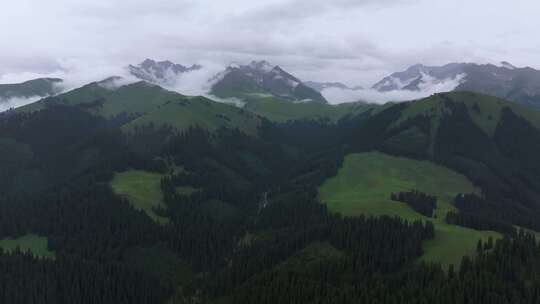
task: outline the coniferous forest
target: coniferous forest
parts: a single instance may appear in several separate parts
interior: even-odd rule
[[[127,130],[122,127],[138,115],[96,116],[84,106],[54,105],[32,112],[9,111],[0,115],[0,239],[16,238],[30,233],[47,238],[47,248],[56,255],[49,259],[21,249],[0,251],[0,302],[25,304],[100,303],[481,303],[540,303],[540,246],[532,232],[540,228],[539,182],[540,144],[540,131],[509,109],[504,110],[492,136],[488,136],[473,121],[465,103],[459,97],[442,95],[443,105],[451,110],[435,131],[427,115],[399,119],[407,104],[398,104],[373,113],[349,115],[336,122],[322,119],[273,122],[261,117],[257,137],[233,128],[207,129],[195,126],[180,130],[171,126],[150,123]],[[446,265],[422,260],[426,243],[435,238],[434,211],[438,206],[438,197],[416,190],[392,194],[391,199],[426,217],[422,220],[409,220],[394,216],[348,216],[330,210],[320,199],[318,189],[324,181],[337,175],[347,154],[374,150],[402,157],[430,161],[465,175],[479,190],[477,194],[459,193],[452,202],[454,207],[444,220],[450,224],[482,231],[497,231],[501,238],[479,241],[476,250],[456,264]],[[156,221],[145,211],[134,207],[126,196],[118,195],[110,185],[117,171],[138,170],[160,175],[159,186],[164,203],[151,211],[165,222]]]

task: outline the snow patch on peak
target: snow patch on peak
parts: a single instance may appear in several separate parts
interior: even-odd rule
[[[228,68],[232,69],[236,69],[241,68],[241,65],[237,62],[233,62],[229,64]]]
[[[260,71],[264,73],[267,73],[271,72],[274,68],[270,63],[264,60],[262,61],[253,61],[249,64],[249,68]]]
[[[438,79],[434,76],[427,73],[423,73],[411,79],[401,80],[396,77],[389,77],[380,84],[382,86],[396,85],[396,89],[385,91],[379,91],[377,86],[368,89],[350,90],[334,87],[322,90],[322,95],[328,100],[330,104],[337,104],[347,102],[363,101],[371,103],[377,103],[396,102],[419,99],[438,93],[445,92],[449,92],[454,90],[466,80],[467,74],[461,73],[455,76],[444,79]],[[411,88],[415,86],[414,90]]]
[[[467,75],[464,73],[459,74],[454,77],[441,80],[437,79],[429,74],[422,73],[421,80],[418,85],[419,91],[434,93],[453,91],[456,88],[464,81]]]
[[[300,82],[293,79],[287,79],[287,81],[288,85],[294,88],[298,87],[300,84]]]
[[[506,61],[504,61],[500,63],[500,66],[504,68],[512,70],[516,69],[516,67],[510,63]]]
[[[138,81],[138,79],[132,78],[121,77],[117,76],[113,76],[101,81],[97,83],[98,86],[108,90],[112,91],[116,90],[121,87]]]

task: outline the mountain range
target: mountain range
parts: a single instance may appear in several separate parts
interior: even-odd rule
[[[399,90],[418,91],[425,90],[431,87],[440,86],[447,91],[470,91],[494,96],[516,102],[540,110],[540,71],[528,67],[518,68],[507,62],[503,62],[499,65],[467,63],[452,63],[442,66],[427,66],[419,64],[413,66],[402,72],[398,72],[386,77],[372,87],[381,92],[386,92]]]
[[[208,96],[186,96],[167,87],[205,68],[200,66],[187,67],[165,61],[148,60],[126,69],[136,80],[113,76],[67,91],[47,91],[47,86],[61,80],[35,80],[46,87],[41,100],[0,114],[0,269],[0,296],[6,303],[159,304],[208,303],[384,303],[537,303],[540,286],[540,248],[535,238],[540,232],[540,112],[528,106],[487,94],[459,91],[438,93],[425,98],[400,103],[370,104],[360,102],[330,105],[317,89],[350,89],[343,85],[306,83],[277,66],[258,60],[245,65],[231,65],[210,79]],[[447,82],[476,85],[486,69],[527,75],[528,69],[461,64],[440,67],[415,66],[382,81],[375,90],[424,90],[425,86]],[[19,94],[38,92],[16,84]],[[493,82],[504,83],[511,81],[499,75]],[[242,106],[228,104],[232,100],[241,100]]]
[[[246,65],[232,64],[222,71],[207,80],[207,85],[210,89],[209,94],[222,98],[230,98],[234,97],[239,98],[256,94],[274,96],[278,98],[292,102],[307,102],[312,101],[324,103],[327,102],[321,94],[305,84],[300,80],[278,66],[273,66],[266,61],[254,61]],[[161,61],[157,62],[151,59],[147,59],[137,65],[130,65],[128,68],[130,74],[139,79],[152,83],[166,87],[170,87],[175,85],[182,74],[189,78],[189,72],[198,71],[204,67],[200,65],[193,65],[189,67],[167,61]]]
[[[372,89],[384,94],[398,91],[425,92],[468,91],[494,96],[522,104],[540,110],[540,71],[528,67],[522,68],[516,67],[505,61],[499,65],[467,63],[452,63],[441,66],[427,66],[420,64],[414,65],[402,72],[396,72],[384,78],[372,86]],[[351,87],[339,82],[329,82],[303,81],[278,66],[271,65],[268,61],[254,61],[246,65],[231,64],[222,71],[208,78],[205,85],[208,95],[241,105],[263,100],[269,97],[293,103],[315,102],[324,104],[329,103],[323,95],[326,90],[338,90],[361,93],[364,89],[359,86]],[[173,89],[180,82],[189,80],[192,72],[201,71],[204,67],[197,64],[186,66],[168,61],[158,61],[147,59],[140,63],[126,67],[129,74],[138,79],[160,86]],[[17,84],[0,84],[0,99],[39,97],[51,96],[62,92],[62,80],[55,78],[40,78]]]
[[[155,61],[151,59],[147,59],[137,65],[129,65],[128,67],[129,73],[139,79],[152,83],[168,86],[174,85],[180,75],[194,71],[200,70],[202,66],[197,64],[188,67],[168,61]]]

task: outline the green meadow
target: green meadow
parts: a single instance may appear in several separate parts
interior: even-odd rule
[[[48,251],[48,241],[47,237],[43,237],[32,234],[28,234],[21,237],[14,239],[4,239],[0,240],[0,246],[4,251],[8,251],[10,252],[16,250],[18,247],[22,252],[30,251],[37,256],[48,258],[54,258],[56,254],[52,251]]]
[[[155,221],[163,224],[168,223],[169,219],[159,215],[154,210],[154,208],[165,207],[163,201],[163,195],[161,191],[160,182],[163,175],[146,171],[132,170],[116,173],[111,183],[111,187],[116,194],[126,197],[130,203],[135,208],[143,211]]]
[[[435,239],[425,242],[424,247],[425,252],[421,259],[427,261],[440,262],[445,265],[458,264],[463,256],[474,254],[478,240],[490,237],[499,237],[499,233],[479,231],[447,224],[445,220],[447,212],[455,209],[452,204],[453,198],[460,193],[477,193],[478,191],[467,178],[449,169],[430,162],[391,156],[376,152],[353,154],[346,156],[343,166],[339,171],[338,175],[329,179],[320,187],[319,192],[321,201],[327,204],[330,210],[349,216],[367,215],[378,216],[385,215],[401,217],[408,220],[427,220],[432,221],[435,227]],[[390,200],[390,194],[414,189],[437,196],[438,200],[434,218],[428,218],[414,211],[408,205]]]

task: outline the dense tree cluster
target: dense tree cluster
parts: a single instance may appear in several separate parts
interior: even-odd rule
[[[32,304],[52,303],[63,304],[73,303],[88,304],[140,304],[165,302],[174,287],[162,282],[157,278],[133,269],[128,266],[113,262],[99,262],[63,257],[54,260],[34,258],[30,253],[15,252],[11,253],[0,253],[0,298],[3,303]]]
[[[454,205],[459,209],[459,213],[449,215],[447,221],[464,226],[474,228],[481,230],[492,230],[511,234],[515,231],[512,223],[529,227],[535,225],[535,220],[529,216],[525,215],[523,210],[522,212],[519,206],[512,210],[508,210],[507,206],[497,200],[492,201],[474,194],[458,194],[454,201]]]
[[[540,281],[537,276],[540,257],[540,248],[533,236],[522,232],[513,239],[507,238],[498,241],[494,245],[492,240],[479,244],[478,256],[474,259],[465,257],[458,267],[450,266],[449,270],[443,270],[439,264],[421,264],[390,275],[371,273],[356,275],[340,268],[340,258],[328,258],[315,263],[288,264],[288,267],[278,267],[268,271],[260,271],[256,276],[229,295],[221,298],[220,303],[401,303],[502,303],[537,303],[540,299]]]
[[[437,206],[437,198],[428,194],[423,193],[417,190],[412,190],[408,192],[391,193],[391,200],[396,201],[403,202],[409,205],[412,209],[425,216],[429,217],[433,217],[433,213]]]
[[[447,223],[460,226],[471,228],[477,230],[492,231],[496,231],[505,234],[509,235],[513,235],[516,233],[516,229],[512,225],[484,216],[477,214],[460,211],[461,212],[451,212],[447,213],[446,220]]]

